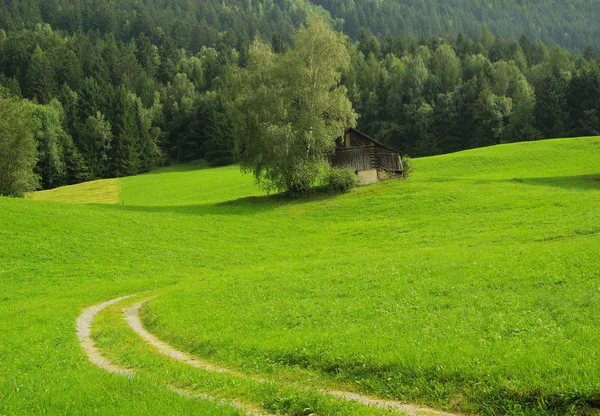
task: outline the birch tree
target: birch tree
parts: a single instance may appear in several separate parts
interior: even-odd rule
[[[281,55],[274,53],[271,46],[257,39],[250,47],[248,66],[234,74],[234,89],[237,95],[234,105],[235,153],[243,172],[253,174],[259,184],[269,191],[285,191],[302,194],[315,184],[320,174],[326,171],[328,157],[335,149],[335,139],[342,136],[346,128],[355,126],[357,117],[347,96],[346,88],[340,85],[341,72],[348,67],[350,59],[346,47],[346,37],[333,31],[322,21],[316,19],[306,28],[299,30],[296,36],[296,49]]]

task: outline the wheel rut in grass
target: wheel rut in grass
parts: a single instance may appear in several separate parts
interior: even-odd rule
[[[234,400],[228,400],[216,398],[207,394],[203,393],[194,392],[182,389],[176,388],[171,388],[171,390],[182,396],[192,398],[208,401],[215,403],[221,406],[229,406],[244,412],[248,416],[276,416],[271,414],[267,414],[253,409],[249,409],[247,405],[238,401]]]
[[[99,352],[94,341],[91,337],[91,326],[97,314],[108,307],[121,301],[134,297],[136,295],[129,295],[113,299],[84,309],[76,321],[76,332],[82,348],[91,363],[104,370],[114,374],[119,374],[131,377],[135,376],[135,371],[127,368],[121,367],[113,363]],[[251,409],[244,403],[234,400],[226,400],[203,393],[189,392],[185,390],[173,387],[169,387],[170,390],[182,396],[211,402],[223,407],[231,407],[243,412],[248,416],[275,416]],[[209,371],[217,371],[216,367],[212,369],[204,368]]]
[[[240,373],[234,370],[208,363],[204,361],[196,359],[160,340],[145,329],[139,315],[139,311],[143,305],[153,298],[148,298],[137,303],[128,308],[122,310],[130,327],[148,343],[156,348],[160,353],[193,367],[208,371],[233,375],[239,377],[262,383],[266,382],[266,380]],[[408,404],[393,400],[387,400],[375,398],[356,393],[344,391],[322,390],[317,391],[341,399],[350,401],[364,405],[403,413],[412,416],[459,416],[458,414],[441,411],[434,409]]]
[[[392,400],[387,400],[374,398],[351,392],[341,391],[322,391],[325,393],[346,400],[378,408],[399,411],[411,416],[459,416],[459,415],[438,410],[399,402]]]
[[[139,317],[139,309],[152,298],[136,303],[129,308],[122,309],[126,320],[132,329],[148,343],[153,346],[162,354],[196,368],[211,372],[227,374],[243,378],[248,378],[248,376],[230,369],[216,365],[190,357],[189,355],[174,348],[168,344],[160,340],[145,329]],[[265,380],[252,378],[254,381],[265,382]]]
[[[136,373],[130,369],[124,368],[114,364],[99,352],[91,336],[91,325],[96,315],[104,309],[116,303],[136,295],[129,295],[107,301],[97,305],[84,309],[76,322],[77,336],[80,342],[81,347],[91,363],[111,373],[133,376]]]

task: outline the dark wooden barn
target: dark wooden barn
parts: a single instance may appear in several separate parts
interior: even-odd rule
[[[352,128],[347,130],[342,138],[337,139],[336,144],[336,150],[332,160],[332,166],[350,168],[356,171],[359,179],[359,183],[364,184],[372,183],[395,176],[400,176],[403,171],[401,152],[385,145],[355,129]]]

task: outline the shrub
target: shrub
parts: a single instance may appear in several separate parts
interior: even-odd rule
[[[294,166],[293,170],[288,173],[286,178],[287,186],[286,194],[294,198],[302,198],[319,192],[318,184],[324,182],[323,177],[327,175],[328,169],[328,165],[324,163],[315,164],[317,163],[300,162]],[[270,190],[276,191],[277,187],[271,187]]]
[[[402,159],[403,168],[403,172],[402,174],[403,178],[408,178],[412,173],[414,169],[412,162],[412,159],[408,156],[403,154]]]
[[[327,187],[330,191],[335,192],[347,192],[351,189],[357,185],[357,178],[355,173],[352,169],[346,168],[334,168],[336,167],[330,169],[329,174],[327,180]]]

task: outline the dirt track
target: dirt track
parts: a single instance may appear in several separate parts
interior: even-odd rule
[[[131,328],[147,342],[157,348],[160,353],[194,367],[209,371],[229,374],[259,382],[265,382],[266,380],[245,375],[230,369],[213,365],[193,358],[183,352],[177,350],[168,344],[160,340],[145,329],[139,317],[139,309],[151,299],[146,299],[123,310],[127,321]],[[369,406],[396,411],[412,416],[458,416],[458,415],[415,405],[407,404],[392,400],[386,400],[374,398],[351,392],[338,391],[320,390],[320,392],[342,399],[358,403]]]
[[[99,352],[91,336],[91,325],[94,318],[100,311],[111,305],[134,296],[135,295],[129,295],[110,300],[88,308],[83,311],[76,321],[76,328],[78,337],[83,350],[93,364],[111,373],[121,374],[129,376],[132,376],[136,373],[132,370],[120,367],[112,363]]]
[[[247,375],[225,367],[221,367],[192,357],[185,353],[177,350],[168,344],[160,340],[145,329],[139,316],[139,312],[142,306],[153,298],[148,298],[122,310],[128,325],[149,344],[155,347],[159,353],[196,368],[211,372],[227,374],[261,383],[268,382],[263,379]],[[77,335],[83,350],[93,364],[111,373],[120,374],[131,377],[135,374],[134,370],[121,367],[114,364],[99,352],[91,336],[91,326],[94,318],[102,310],[118,302],[131,298],[136,295],[129,295],[110,300],[85,309],[78,318],[76,323]],[[333,396],[337,398],[412,416],[459,416],[455,414],[392,400],[379,399],[351,392],[328,390],[319,390],[319,392]],[[211,401],[223,406],[230,406],[243,411],[250,416],[271,416],[248,408],[248,405],[235,401],[221,399],[205,394],[200,394],[179,389],[171,388],[171,390],[183,396]]]

